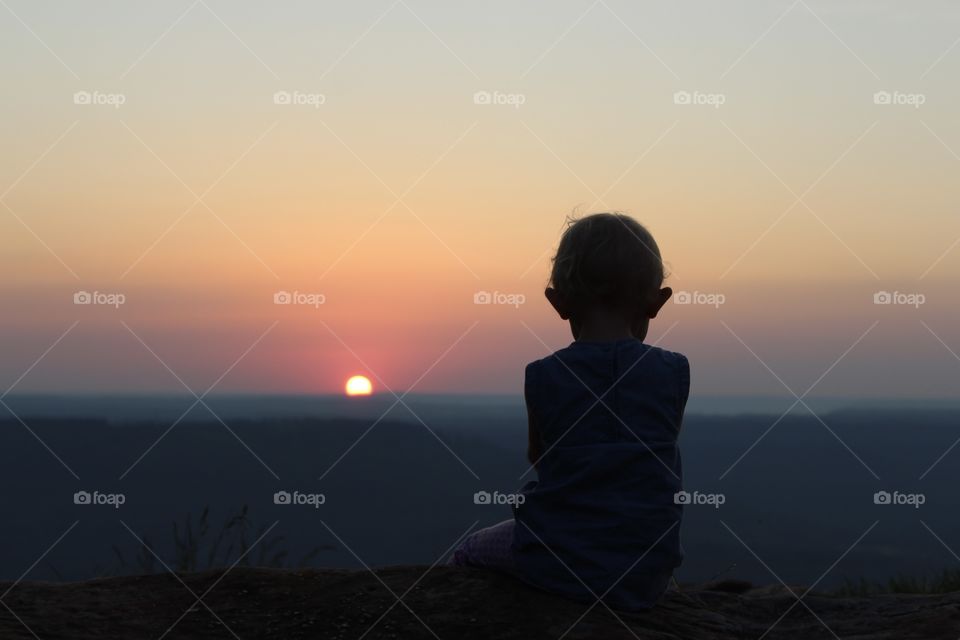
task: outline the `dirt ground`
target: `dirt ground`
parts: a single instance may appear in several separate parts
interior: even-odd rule
[[[438,567],[426,573],[428,567],[390,567],[376,572],[343,570],[281,570],[240,568],[174,576],[170,574],[111,578],[68,584],[20,582],[0,602],[0,638],[97,640],[214,638],[415,639],[467,640],[497,638],[530,640],[650,638],[654,639],[759,638],[787,611],[765,639],[847,638],[870,639],[951,639],[960,638],[960,593],[931,596],[892,595],[863,598],[841,598],[811,594],[800,603],[782,587],[753,589],[746,584],[733,582],[669,593],[655,610],[641,614],[612,614],[602,605],[576,603],[534,590],[508,577],[471,569]],[[0,593],[11,584],[0,584]]]

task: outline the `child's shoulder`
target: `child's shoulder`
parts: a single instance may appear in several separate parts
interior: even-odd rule
[[[655,350],[660,358],[675,365],[683,367],[689,367],[689,363],[687,357],[681,353],[651,346],[650,349]]]
[[[569,367],[577,363],[600,359],[608,357],[611,350],[631,350],[636,352],[636,357],[646,359],[650,365],[659,364],[664,365],[684,371],[689,369],[689,364],[685,355],[655,346],[634,339],[611,342],[573,342],[569,345],[545,357],[531,362],[526,365],[526,374],[528,375],[544,368]]]

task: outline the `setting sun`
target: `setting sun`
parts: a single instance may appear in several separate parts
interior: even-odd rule
[[[372,393],[372,383],[366,376],[360,375],[356,375],[349,378],[345,385],[345,391],[348,396],[369,395]]]

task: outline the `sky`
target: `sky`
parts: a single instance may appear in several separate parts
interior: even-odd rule
[[[471,3],[394,0],[347,3],[202,0],[63,2],[1,1],[0,6],[0,120],[4,152],[0,157],[0,393],[336,393],[353,373],[370,376],[377,392],[521,393],[524,364],[569,344],[569,332],[543,299],[551,257],[568,214],[623,210],[649,227],[662,249],[676,297],[653,323],[647,342],[689,355],[695,395],[956,397],[960,375],[960,229],[959,6],[949,2],[628,2],[624,0]]]

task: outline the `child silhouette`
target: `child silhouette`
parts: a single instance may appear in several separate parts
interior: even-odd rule
[[[529,428],[528,459],[539,477],[522,488],[523,502],[514,508],[514,518],[471,534],[454,553],[451,564],[486,567],[508,572],[535,586],[591,603],[600,598],[614,609],[639,610],[653,606],[682,560],[679,531],[683,508],[674,498],[681,489],[681,462],[677,442],[689,389],[689,366],[685,356],[644,344],[649,324],[673,293],[663,286],[664,271],[659,249],[651,234],[634,219],[619,213],[597,213],[569,223],[554,259],[547,299],[563,320],[569,321],[574,343],[526,366],[525,391]]]

